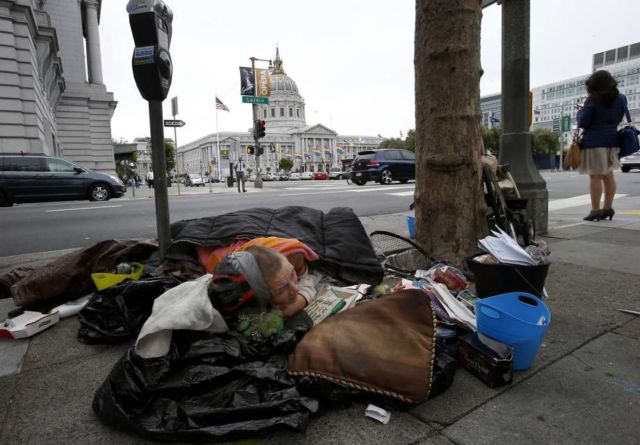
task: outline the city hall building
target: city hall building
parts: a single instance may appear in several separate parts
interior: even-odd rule
[[[97,171],[114,172],[113,148],[111,138],[111,118],[116,106],[112,93],[107,92],[102,75],[99,24],[101,0],[0,0],[0,153],[32,153],[61,156]]]
[[[264,153],[260,160],[263,173],[269,167],[273,172],[278,171],[279,159],[286,158],[293,162],[293,171],[327,171],[334,166],[341,166],[344,160],[353,159],[358,151],[377,149],[384,138],[380,137],[357,135],[340,135],[334,130],[322,124],[307,125],[304,99],[298,89],[296,82],[286,74],[277,48],[271,72],[271,92],[268,105],[258,105],[258,117],[266,122],[266,136],[260,140]],[[177,166],[180,172],[203,174],[211,169],[213,177],[228,175],[229,164],[242,154],[253,168],[254,157],[246,155],[247,147],[255,145],[251,128],[251,131],[213,133],[192,142],[178,147]],[[219,159],[216,135],[219,140]]]
[[[571,116],[571,128],[576,126],[576,104],[583,104],[587,97],[587,93],[584,83],[588,74],[545,85],[532,89],[533,97],[532,124],[530,129],[545,128],[560,132],[560,121],[563,116]],[[592,72],[602,69],[610,72],[618,82],[618,89],[628,98],[628,106],[633,122],[640,120],[640,42],[629,45],[593,54],[592,59]],[[481,97],[482,125],[486,128],[492,128],[501,125],[501,94],[495,94]],[[563,135],[565,147],[570,141],[570,133]]]

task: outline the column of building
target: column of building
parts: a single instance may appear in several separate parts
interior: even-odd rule
[[[95,0],[85,0],[85,12],[86,34],[86,50],[88,57],[88,63],[89,83],[98,84],[103,84],[101,60],[101,54],[99,34],[98,13],[99,2]]]

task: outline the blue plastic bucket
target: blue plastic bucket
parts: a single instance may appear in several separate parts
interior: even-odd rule
[[[476,304],[477,330],[481,333],[496,340],[514,347],[513,370],[525,370],[532,366],[545,333],[551,322],[551,315],[548,308],[540,299],[533,295],[521,292],[512,292],[478,300]]]
[[[411,216],[407,216],[407,222],[409,234],[410,239],[414,239],[416,238],[415,221],[415,217]]]

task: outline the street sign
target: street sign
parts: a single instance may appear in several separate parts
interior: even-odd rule
[[[185,122],[181,120],[164,120],[164,126],[167,127],[183,127],[185,124]]]
[[[561,125],[560,118],[558,117],[553,119],[553,131],[556,132],[560,132],[561,130]]]
[[[246,96],[245,96],[242,96],[242,102],[244,103],[257,104],[268,104],[269,102],[269,98],[267,97]]]
[[[571,116],[569,115],[563,115],[561,119],[561,130],[562,132],[566,132],[571,131]]]
[[[176,96],[171,99],[172,112],[172,116],[175,116],[180,113],[178,113],[178,97]]]

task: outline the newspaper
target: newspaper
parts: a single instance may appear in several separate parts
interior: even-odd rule
[[[338,287],[325,284],[320,288],[316,297],[305,309],[305,311],[313,321],[314,326],[321,322],[330,316],[350,308],[354,306],[356,302],[362,295],[362,289],[356,286],[346,287]]]

